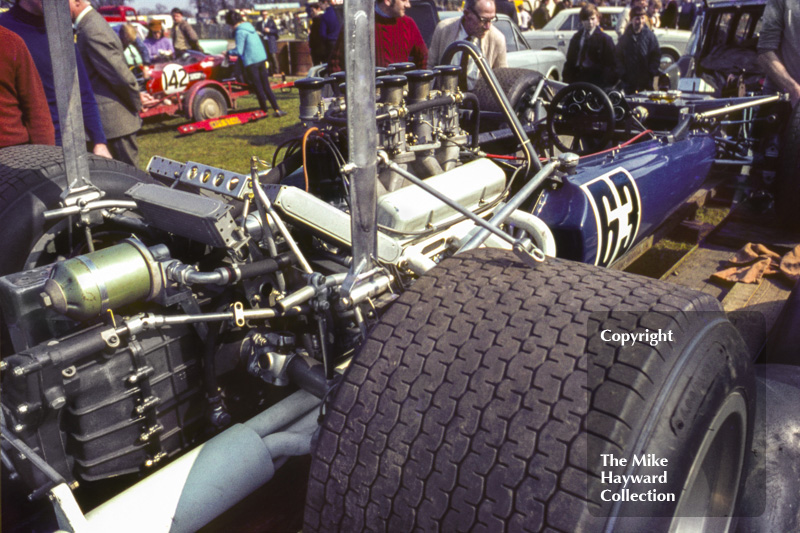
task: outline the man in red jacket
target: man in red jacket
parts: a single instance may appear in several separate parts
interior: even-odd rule
[[[377,0],[375,10],[376,65],[384,67],[394,63],[412,61],[418,69],[427,69],[428,49],[415,22],[409,17],[405,16],[405,10],[410,7],[410,0]],[[344,67],[344,32],[340,32],[335,51],[330,61],[329,68],[330,72],[342,71]]]
[[[36,67],[24,41],[18,35],[0,26],[0,41],[3,45],[0,49],[0,147],[12,146],[22,144],[40,144],[55,145],[54,128],[44,90]]]

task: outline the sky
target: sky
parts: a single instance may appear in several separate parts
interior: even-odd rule
[[[138,11],[144,8],[149,9],[153,9],[157,3],[165,5],[170,10],[175,7],[178,7],[183,10],[187,10],[191,11],[189,0],[126,0],[125,5],[129,5],[133,7]]]

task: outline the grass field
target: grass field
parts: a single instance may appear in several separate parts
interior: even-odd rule
[[[276,118],[271,110],[267,118],[241,125],[232,126],[208,132],[202,131],[186,136],[180,136],[177,131],[177,127],[188,122],[186,118],[182,117],[146,121],[138,136],[140,168],[145,169],[151,157],[157,155],[182,162],[191,160],[232,171],[243,173],[249,172],[249,163],[251,156],[255,155],[261,159],[271,161],[275,149],[283,142],[302,135],[303,129],[298,117],[298,93],[294,89],[288,92],[275,91],[276,97],[282,109],[288,114],[281,118]],[[230,112],[234,113],[259,109],[256,97],[251,95],[239,99],[237,109]]]

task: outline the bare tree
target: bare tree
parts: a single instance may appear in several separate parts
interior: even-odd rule
[[[230,3],[225,0],[191,0],[190,4],[196,8],[196,12],[207,12],[210,16],[215,17],[220,10],[227,9],[231,7]]]

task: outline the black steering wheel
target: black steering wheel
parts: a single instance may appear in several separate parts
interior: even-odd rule
[[[612,138],[616,122],[614,108],[607,94],[598,86],[585,82],[576,82],[562,89],[555,95],[549,107],[547,126],[550,137],[554,145],[562,152],[571,152],[581,155],[590,154],[601,150],[607,146]]]

